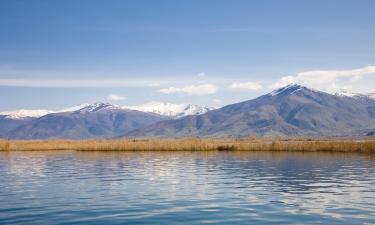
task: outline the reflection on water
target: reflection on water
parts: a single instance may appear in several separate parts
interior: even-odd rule
[[[62,151],[64,152],[16,152],[0,153],[0,224],[9,223],[34,224],[51,223],[55,224],[88,223],[117,224],[132,223],[178,224],[227,223],[247,224],[251,223],[266,224],[274,223],[299,224],[312,224],[316,223],[337,224],[373,223],[375,216],[375,157],[370,155],[315,153],[217,152],[82,152]]]

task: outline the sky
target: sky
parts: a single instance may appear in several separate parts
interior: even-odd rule
[[[190,103],[213,106],[221,106],[254,98],[290,83],[297,83],[324,91],[333,92],[344,90],[363,93],[375,92],[375,0],[303,0],[285,1],[211,0],[132,0],[43,0],[1,0],[0,5],[0,111],[23,108],[30,109],[42,108],[55,110],[83,103],[108,102],[120,105],[136,105],[151,101],[162,101],[176,103]]]

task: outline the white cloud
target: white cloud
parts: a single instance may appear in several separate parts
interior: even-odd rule
[[[126,100],[127,98],[127,97],[119,95],[113,94],[109,94],[107,97],[107,99],[111,100],[116,101]]]
[[[333,87],[338,88],[336,87],[343,86],[341,87],[347,86],[352,83],[360,81],[364,77],[372,74],[375,75],[375,66],[368,66],[363,68],[348,70],[318,70],[302,72],[295,75],[284,76],[278,81],[270,86],[270,88],[279,88],[288,84],[293,83],[299,83],[304,85],[322,89],[328,90]]]
[[[193,85],[177,88],[179,87],[171,87],[158,90],[162,93],[167,94],[180,93],[184,93],[190,95],[204,95],[213,94],[217,92],[217,88],[215,85],[209,84],[204,84],[202,85]]]
[[[197,76],[201,77],[205,77],[206,75],[206,73],[202,72],[197,74],[199,75]]]
[[[353,86],[351,85],[338,85],[335,83],[333,83],[329,85],[326,89],[326,91],[333,93],[339,92],[344,90],[347,91],[351,91],[349,92],[353,91]]]
[[[234,83],[230,86],[231,88],[240,89],[244,89],[248,90],[255,91],[262,89],[263,87],[260,83],[256,82],[246,82],[242,83]]]
[[[28,87],[65,87],[69,88],[82,87],[138,87],[142,86],[146,87],[148,86],[147,82],[140,80],[40,80],[34,79],[36,80],[22,79],[0,79],[0,86],[5,86]]]
[[[270,88],[275,89],[280,88],[287,85],[292,83],[296,83],[297,81],[296,77],[292,76],[287,76],[283,77],[277,82],[271,85],[270,84]]]
[[[358,69],[346,70],[323,70],[311,71],[303,72],[296,75],[297,79],[306,82],[321,84],[322,83],[327,83],[336,81],[338,79],[350,78],[352,81],[361,79],[363,76],[371,74],[375,74],[375,66],[370,66],[362,68]]]

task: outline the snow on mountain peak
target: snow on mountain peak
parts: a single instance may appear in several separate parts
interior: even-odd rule
[[[375,99],[375,93],[370,93],[366,94],[366,96],[372,99]]]
[[[4,116],[9,119],[19,119],[34,118],[38,118],[49,114],[66,112],[70,112],[83,110],[87,112],[93,112],[98,110],[102,108],[112,107],[116,107],[117,106],[106,103],[102,103],[86,104],[87,103],[60,110],[55,111],[43,109],[34,109],[36,110],[28,109],[23,109],[11,111],[0,112],[0,115]]]
[[[298,84],[293,83],[291,84],[290,84],[281,88],[275,90],[268,94],[271,96],[276,96],[287,92],[291,94],[296,92],[305,88],[306,90],[307,88],[303,86]]]
[[[2,115],[10,119],[20,119],[31,118],[35,118],[43,116],[48,114],[53,113],[53,111],[41,109],[34,110],[28,109],[19,109],[21,110],[10,111],[0,112],[0,115]]]
[[[89,104],[80,109],[77,109],[81,112],[94,112],[98,111],[102,109],[109,109],[116,108],[120,108],[119,106],[108,103],[104,103],[98,102],[97,103]]]
[[[84,104],[79,104],[75,106],[71,107],[56,111],[57,112],[59,113],[64,112],[70,112],[80,110],[86,107],[90,106],[90,104],[88,103],[82,103]]]
[[[5,118],[14,119],[37,118],[44,116],[48,114],[56,113],[71,112],[77,111],[83,113],[89,113],[96,112],[103,109],[116,109],[135,110],[145,112],[153,113],[165,116],[176,117],[182,117],[188,115],[194,115],[203,114],[215,108],[212,107],[202,106],[191,104],[175,104],[164,102],[159,102],[153,101],[141,105],[135,106],[126,106],[120,107],[120,106],[108,103],[101,103],[101,102],[90,104],[82,104],[72,107],[60,110],[55,111],[42,109],[32,110],[28,110],[24,109],[12,111],[0,112],[0,115],[7,117]]]
[[[165,116],[176,117],[181,117],[189,115],[194,115],[203,114],[209,111],[210,110],[215,109],[212,107],[195,105],[193,104],[175,104],[171,103],[163,102],[152,101],[147,103],[136,106],[125,106],[122,108],[126,109],[139,110],[137,111],[149,112]]]
[[[375,93],[370,93],[364,94],[352,92],[346,90],[342,90],[342,91],[334,93],[334,95],[341,97],[345,97],[358,98],[364,98],[375,99]]]
[[[342,91],[334,93],[334,95],[338,96],[347,97],[355,97],[359,95],[358,93],[354,93],[346,90],[342,90]]]

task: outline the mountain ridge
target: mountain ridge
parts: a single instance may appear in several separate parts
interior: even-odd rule
[[[15,139],[79,139],[102,138],[111,138],[117,136],[118,134],[125,133],[137,128],[163,120],[169,119],[169,118],[151,113],[146,113],[133,110],[127,110],[115,105],[104,103],[95,103],[74,111],[70,111],[48,114],[38,118],[31,119],[26,123],[11,130],[7,133],[6,138]]]
[[[371,129],[375,128],[375,100],[361,101],[355,98],[342,97],[319,91],[296,84],[291,84],[254,99],[225,106],[219,109],[213,110],[201,115],[184,117],[180,119],[172,121],[164,121],[145,127],[140,128],[124,135],[130,137],[134,136],[149,137],[169,137],[204,136],[279,136],[345,136],[358,135],[359,130]]]
[[[51,113],[37,118],[27,117],[20,119],[14,119],[5,115],[0,115],[0,137],[15,139],[42,139],[61,138],[74,139],[136,137],[158,137],[163,138],[186,137],[232,137],[255,136],[311,136],[334,137],[375,136],[375,98],[330,94],[295,84],[291,84],[250,100],[228,105],[218,109],[198,108],[188,104],[178,104],[154,102],[142,105],[145,112],[140,111],[132,107],[103,103],[84,104],[55,113]],[[178,116],[180,111],[190,113],[190,115]]]
[[[139,105],[131,106],[122,106],[108,103],[98,102],[90,104],[86,103],[63,109],[59,110],[35,109],[21,109],[17,110],[0,112],[0,116],[4,116],[10,119],[38,118],[44,116],[48,114],[66,112],[70,112],[80,110],[87,107],[96,107],[100,105],[107,105],[107,107],[116,107],[121,108],[125,110],[135,110],[143,112],[153,113],[158,114],[162,116],[174,117],[179,118],[188,115],[196,115],[205,113],[210,110],[215,109],[214,107],[196,105],[196,104],[185,103],[181,104],[175,104],[167,102],[160,102],[155,101],[149,102]]]

